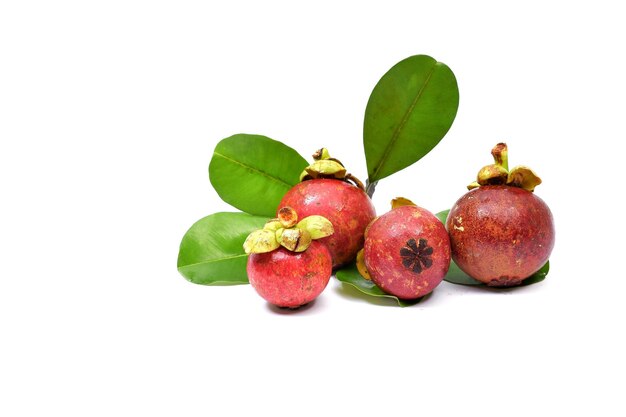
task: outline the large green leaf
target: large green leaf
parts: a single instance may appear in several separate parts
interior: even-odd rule
[[[416,304],[428,296],[426,296],[412,300],[404,300],[392,295],[386,293],[377,286],[371,281],[364,279],[358,271],[355,263],[352,264],[339,270],[335,274],[336,278],[343,283],[351,285],[361,292],[368,295],[376,297],[383,297],[395,300],[399,306],[404,307],[410,306]]]
[[[267,219],[263,217],[254,216],[244,213],[234,213],[220,212],[205,217],[195,223],[185,234],[180,245],[178,260],[178,270],[185,278],[194,283],[206,285],[228,285],[248,283],[246,269],[247,257],[242,246],[248,234],[254,230],[262,228]]]
[[[299,175],[309,163],[293,149],[280,142],[260,135],[236,134],[221,141],[217,144],[209,166],[209,176],[211,183],[217,192],[224,201],[245,212],[268,217],[275,217],[278,205],[283,196],[291,187],[299,182]]]
[[[366,107],[364,123],[364,146],[370,184],[390,175],[416,162],[433,149],[449,130],[456,115],[459,101],[459,96],[456,78],[448,66],[426,55],[417,55],[405,59],[394,66],[382,77],[373,90]]]
[[[471,277],[461,270],[452,259],[450,266],[444,280],[451,283],[463,285],[478,286],[483,286],[487,287],[487,285]],[[536,273],[525,279],[522,282],[519,286],[525,286],[537,283],[543,281],[549,272],[549,260]],[[450,210],[445,210],[436,214],[436,217],[445,224]],[[512,287],[503,287],[507,289]]]

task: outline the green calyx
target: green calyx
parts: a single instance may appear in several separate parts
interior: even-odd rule
[[[476,181],[468,185],[469,190],[486,185],[507,185],[522,188],[533,193],[535,187],[543,181],[529,168],[525,166],[517,166],[509,171],[508,166],[508,149],[506,143],[498,143],[491,151],[495,163],[483,167],[478,173]]]
[[[284,207],[279,210],[277,218],[269,220],[265,225],[263,229],[252,232],[247,238],[243,245],[244,250],[246,254],[255,253],[263,253],[270,252],[277,249],[281,246],[293,252],[303,252],[308,248],[313,240],[329,236],[334,232],[332,224],[329,220],[322,216],[316,215],[306,217],[298,222],[298,216],[294,209],[290,207]]]
[[[300,176],[300,182],[313,179],[336,179],[350,182],[359,188],[365,191],[365,188],[362,182],[351,174],[347,172],[345,166],[337,159],[331,158],[327,148],[321,148],[312,155],[314,162],[303,170]]]

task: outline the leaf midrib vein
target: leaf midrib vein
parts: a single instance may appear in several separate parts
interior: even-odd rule
[[[436,62],[428,74],[425,81],[416,95],[414,99],[409,107],[405,113],[401,121],[397,127],[388,145],[387,146],[379,164],[373,174],[371,178],[376,178],[378,174],[386,162],[393,147],[398,138],[411,115],[417,103],[421,97],[433,74],[438,63]]]
[[[214,154],[232,163],[240,166],[252,172],[257,173],[278,183],[285,186],[286,188],[290,188],[294,185],[286,182],[279,178],[273,176],[263,171],[257,169],[253,167],[240,162],[234,159],[228,157],[214,150]]]
[[[199,265],[208,264],[221,261],[233,259],[241,257],[245,257],[249,255],[243,254],[239,254],[216,259],[203,261],[190,264],[183,265],[178,267],[179,269],[197,266]]]

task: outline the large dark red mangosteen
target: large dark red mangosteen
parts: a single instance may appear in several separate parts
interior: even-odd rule
[[[321,149],[313,155],[315,162],[306,169],[301,176],[301,182],[288,191],[279,205],[279,209],[286,206],[291,207],[302,217],[319,215],[328,219],[333,225],[334,233],[319,241],[327,246],[333,259],[333,269],[343,265],[353,260],[358,252],[363,246],[365,229],[376,216],[374,205],[369,197],[365,192],[362,183],[352,175],[346,173],[345,167],[337,160],[330,157],[326,149]]]
[[[529,168],[520,166],[508,171],[508,158],[506,144],[500,143],[491,151],[496,163],[480,170],[476,182],[469,185],[471,190],[459,199],[450,211],[446,224],[451,243],[452,257],[459,268],[473,278],[490,286],[515,286],[539,270],[548,260],[555,242],[555,232],[552,214],[545,202],[533,193],[535,186],[540,184],[541,180]]]
[[[326,288],[332,273],[332,259],[327,247],[316,240],[327,237],[333,233],[332,225],[328,220],[320,216],[310,216],[298,221],[297,212],[286,206],[278,214],[278,218],[268,221],[262,230],[253,231],[244,242],[244,250],[248,255],[247,272],[250,283],[259,295],[270,303],[280,307],[297,308],[314,300]]]

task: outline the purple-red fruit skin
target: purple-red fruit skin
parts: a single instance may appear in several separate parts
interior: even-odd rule
[[[318,240],[327,246],[333,259],[333,267],[337,268],[353,260],[358,252],[363,246],[365,229],[376,216],[375,208],[370,199],[364,191],[344,181],[332,179],[315,179],[302,182],[294,186],[283,198],[278,208],[290,206],[297,212],[300,219],[313,215],[320,215],[325,217],[333,224],[334,234]]]
[[[473,278],[491,286],[511,286],[520,284],[522,280],[534,274],[547,262],[554,245],[555,233],[552,214],[545,202],[533,193],[520,188],[509,186],[482,186],[467,193],[459,199],[450,211],[446,224],[451,240],[452,257],[459,268]]]
[[[314,240],[305,252],[292,252],[282,247],[271,252],[250,254],[247,265],[247,272],[250,283],[261,297],[270,303],[280,307],[296,308],[312,301],[322,292],[329,282],[332,271],[332,260],[328,249],[322,244]]]
[[[449,238],[444,226],[431,212],[416,206],[403,206],[392,210],[375,220],[368,229],[364,249],[365,264],[374,283],[384,291],[403,299],[415,299],[428,294],[442,281],[448,270],[450,263],[450,245]]]

